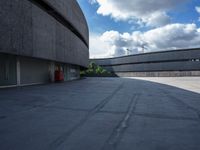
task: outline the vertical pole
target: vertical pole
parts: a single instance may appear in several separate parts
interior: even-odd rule
[[[16,64],[17,78],[17,86],[20,86],[21,84],[21,74],[20,63],[20,59],[17,55]]]
[[[50,78],[51,82],[54,82],[54,77],[55,67],[55,63],[54,62],[50,62],[50,72],[49,70],[50,74]]]

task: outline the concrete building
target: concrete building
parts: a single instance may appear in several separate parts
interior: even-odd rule
[[[79,71],[82,66],[84,68],[88,66],[89,58],[89,36],[87,23],[83,13],[77,2],[73,0],[10,0],[1,0],[0,3],[0,76],[0,86],[21,85],[26,85],[42,83],[54,81],[54,73],[56,69],[64,70],[64,80],[70,80],[79,78]]]
[[[116,74],[118,76],[154,76],[200,76],[200,49],[198,48],[196,49],[187,49],[170,51],[166,51],[147,53],[132,55],[122,57],[103,59],[92,59],[89,61],[92,61],[101,66],[105,69]]]

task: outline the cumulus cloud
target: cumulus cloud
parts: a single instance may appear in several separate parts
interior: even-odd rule
[[[197,5],[196,10],[199,14],[200,12],[200,6],[198,7]]]
[[[102,58],[106,57],[111,56],[113,55],[111,50],[110,49],[111,46],[107,43],[103,41],[100,39],[101,35],[90,33],[90,42],[89,40],[90,46],[90,58]]]
[[[98,57],[112,57],[121,56],[127,54],[135,54],[145,52],[147,52],[165,50],[171,50],[184,48],[199,47],[200,47],[200,28],[199,28],[194,24],[171,24],[165,26],[147,31],[146,32],[136,31],[132,33],[120,33],[117,31],[108,31],[99,36],[96,36],[96,44],[90,48],[92,51],[96,51],[96,47],[102,51],[103,49],[104,53],[103,51],[104,56],[95,55]],[[89,42],[92,43],[93,41]]]
[[[199,30],[195,24],[172,24],[164,27],[151,30],[143,34],[143,36],[148,45],[149,50],[160,49],[170,49],[185,48],[199,46],[200,44],[200,34]]]
[[[131,52],[132,53],[138,53],[138,49],[135,47],[137,47],[142,43],[138,43],[142,41],[138,39],[140,35],[139,34],[141,33],[134,32],[132,35],[128,33],[125,33],[121,34],[117,31],[108,31],[104,33],[103,33],[101,37],[100,36],[101,41],[102,41],[106,43],[109,45],[109,51],[111,51],[110,56],[122,56],[126,54]]]
[[[165,25],[169,23],[170,23],[170,18],[167,14],[168,11],[174,7],[182,3],[187,0],[159,0],[161,1],[155,0],[106,0],[95,0],[95,2],[99,4],[99,9],[98,7],[97,13],[102,15],[105,16],[110,16],[116,20],[121,20],[126,21],[133,20],[137,20],[136,22],[144,23],[149,26],[156,26],[156,27]]]
[[[200,6],[198,7],[199,6],[195,7],[196,11],[200,14]],[[200,18],[199,16],[199,20],[200,22]]]

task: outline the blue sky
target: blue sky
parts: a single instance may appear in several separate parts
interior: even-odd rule
[[[104,16],[97,14],[98,4],[95,4],[91,5],[88,0],[78,0],[79,3],[84,12],[85,15],[89,26],[90,32],[97,33],[102,33],[109,30],[116,30],[121,32],[125,32],[130,31],[131,25],[129,23],[122,21],[115,21],[108,16]]]
[[[146,3],[146,0],[98,0],[77,0],[81,7],[86,17],[89,26],[90,34],[90,58],[110,57],[154,51],[165,50],[170,50],[184,48],[196,47],[200,47],[200,0],[161,0],[163,1],[152,0],[151,3]]]

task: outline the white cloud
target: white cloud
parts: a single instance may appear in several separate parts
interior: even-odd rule
[[[101,36],[97,34],[91,33],[90,34],[90,42],[89,40],[90,46],[90,58],[101,58],[105,57],[110,56],[112,55],[110,49],[110,45],[109,45],[105,42],[100,39]]]
[[[196,47],[200,47],[200,28],[199,28],[194,24],[171,24],[158,28],[154,29],[144,32],[136,31],[132,33],[120,33],[117,31],[108,31],[99,36],[93,37],[91,37],[91,42],[90,42],[93,46],[90,47],[92,53],[91,57],[95,56],[98,57],[110,57],[121,56],[127,54],[127,53],[132,54],[140,53],[144,51],[147,52],[162,50],[171,50],[176,49]],[[131,51],[132,52],[128,52],[127,49]]]
[[[166,24],[170,23],[170,17],[164,12],[156,12],[146,17],[143,17],[143,20],[141,21],[146,22],[147,26],[157,26],[157,27],[166,25]]]
[[[130,49],[136,53],[138,52],[137,49],[132,50],[134,49],[133,48],[138,45],[136,39],[134,39],[135,37],[128,33],[126,33],[120,34],[119,32],[115,31],[108,31],[104,33],[103,33],[101,37],[100,36],[101,41],[103,41],[109,45],[109,47],[108,51],[111,51],[110,56],[120,56],[124,55],[128,52],[127,49]],[[135,31],[135,35],[137,34]]]
[[[198,7],[199,6],[195,7],[196,11],[200,14],[200,6]],[[200,18],[199,16],[199,20],[200,22]]]
[[[200,12],[200,6],[198,7],[199,6],[195,7],[196,10],[199,14]]]
[[[170,49],[185,48],[199,46],[200,44],[200,34],[199,30],[195,24],[172,24],[164,27],[151,30],[143,34],[143,36],[145,40],[148,44],[148,46],[150,50],[159,49]]]
[[[87,1],[91,4],[95,4],[96,2],[96,0],[89,0]]]
[[[137,22],[144,23],[149,26],[162,26],[167,24],[170,23],[170,18],[167,14],[168,11],[177,5],[182,3],[186,1],[187,0],[159,0],[161,1],[155,0],[96,0],[96,4],[97,2],[99,5],[99,9],[98,7],[97,13],[102,15],[105,16],[111,16],[113,19],[118,20],[130,21],[131,20],[137,20]]]

